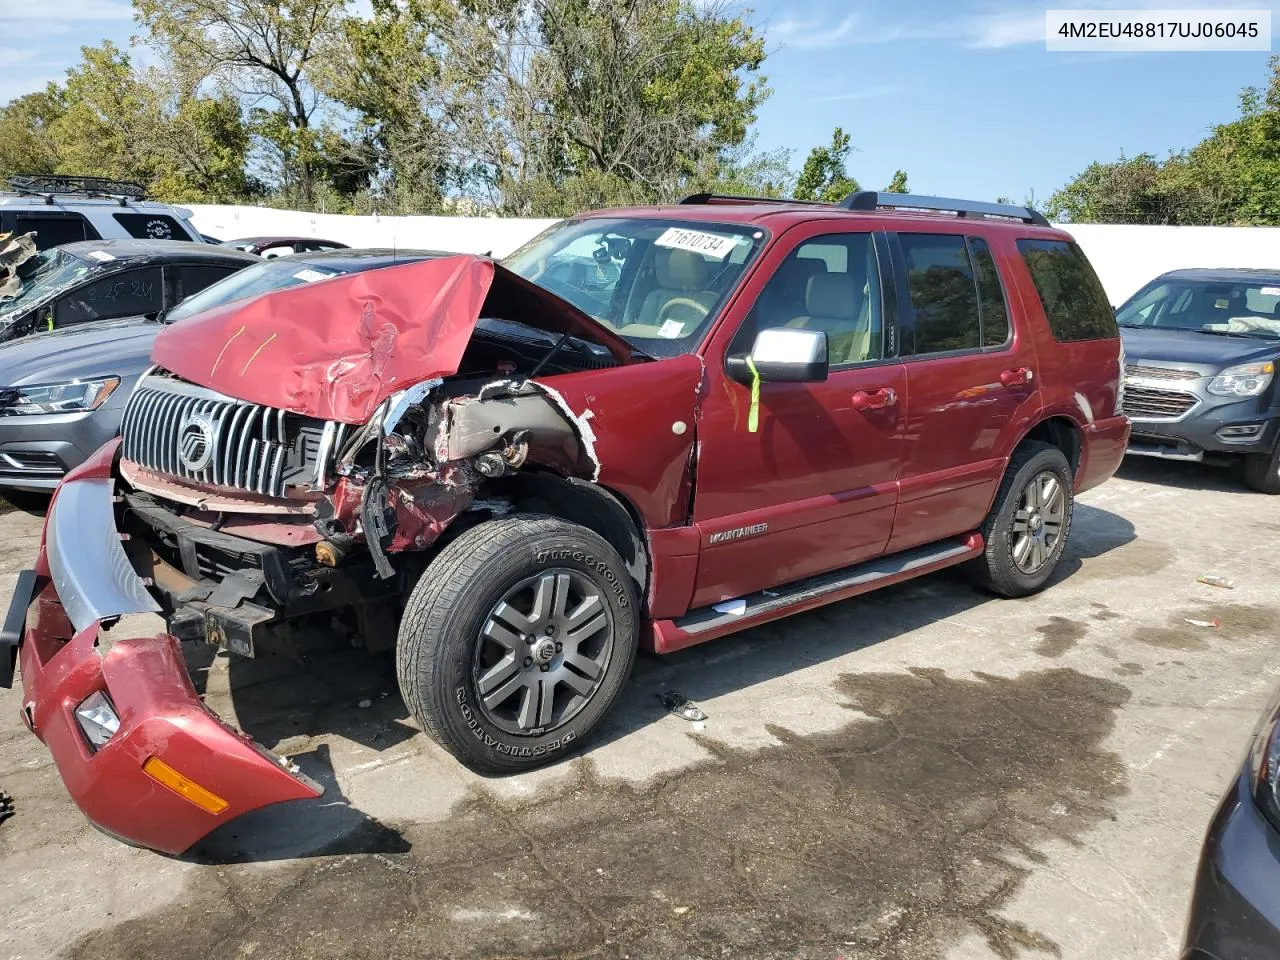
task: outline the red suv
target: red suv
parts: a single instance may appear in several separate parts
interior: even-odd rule
[[[862,192],[835,206],[698,195],[672,207],[595,212],[557,224],[501,264],[476,256],[435,256],[346,276],[307,275],[301,285],[190,316],[158,335],[151,370],[133,391],[119,439],[67,477],[55,494],[36,567],[21,576],[2,639],[19,649],[26,721],[48,746],[74,799],[100,827],[138,844],[179,853],[226,820],[271,802],[318,795],[320,787],[210,714],[191,687],[178,640],[210,641],[243,656],[304,643],[310,626],[343,631],[372,650],[394,650],[403,699],[426,731],[468,766],[489,773],[525,770],[581,744],[617,698],[640,647],[661,654],[949,566],[964,563],[981,586],[1003,596],[1029,595],[1048,582],[1069,537],[1074,494],[1107,480],[1122,459],[1130,427],[1120,411],[1121,347],[1109,302],[1079,247],[1030,209]],[[126,614],[162,612],[168,632],[138,637]],[[0,646],[0,668],[11,673],[13,657]]]

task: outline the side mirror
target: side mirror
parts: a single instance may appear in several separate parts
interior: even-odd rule
[[[827,379],[829,366],[827,336],[825,331],[796,328],[768,328],[758,332],[750,357],[762,381],[785,382],[822,382]],[[739,382],[750,383],[752,374],[744,356],[728,357],[726,363],[728,374]]]

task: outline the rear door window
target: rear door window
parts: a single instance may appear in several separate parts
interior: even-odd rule
[[[140,239],[165,240],[189,240],[190,236],[174,217],[162,214],[126,213],[116,213],[113,217],[126,231],[132,237]]]
[[[1022,239],[1017,241],[1018,248],[1031,274],[1054,338],[1061,343],[1118,337],[1116,318],[1103,288],[1088,260],[1075,243],[1054,240]]]
[[[977,285],[980,313],[982,346],[987,347],[997,347],[1005,345],[1009,341],[1010,330],[1006,297],[996,264],[987,242],[980,237],[968,237],[967,242]]]
[[[200,291],[237,271],[235,267],[220,265],[196,265],[186,264],[178,267],[179,288],[177,294],[180,299],[184,299]]]
[[[903,356],[918,355],[979,348],[982,343],[977,285],[965,238],[960,235],[944,234],[940,235],[901,233],[899,239],[906,265],[906,282],[914,317],[914,326],[903,339]]]
[[[35,231],[37,247],[42,250],[68,243],[87,240],[100,239],[99,234],[85,218],[78,214],[18,214],[14,221],[14,232],[20,236]]]
[[[97,320],[156,314],[163,308],[163,284],[161,267],[155,266],[117,272],[71,291],[55,301],[54,325],[60,327]]]

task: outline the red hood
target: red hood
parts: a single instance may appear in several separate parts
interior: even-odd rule
[[[574,331],[608,347],[622,363],[632,355],[626,342],[565,301],[483,257],[460,255],[407,263],[306,284],[206,311],[164,329],[157,337],[151,355],[153,362],[186,379],[227,395],[321,419],[363,424],[386,397],[418,382],[455,374],[477,321],[483,315],[515,320],[555,333]]]

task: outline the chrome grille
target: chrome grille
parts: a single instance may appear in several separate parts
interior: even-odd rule
[[[1148,387],[1126,384],[1124,392],[1123,411],[1129,417],[1139,419],[1158,419],[1171,420],[1180,418],[1197,405],[1199,401],[1194,394]]]
[[[282,498],[289,483],[305,482],[312,476],[323,423],[279,409],[235,399],[190,383],[163,376],[151,376],[141,382],[131,397],[122,422],[123,456],[147,468],[186,480],[242,490]]]
[[[1138,364],[1127,364],[1124,369],[1125,376],[1150,380],[1195,381],[1202,376],[1199,371]]]

